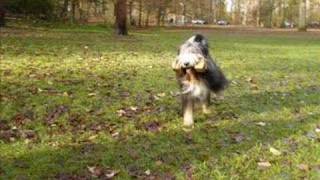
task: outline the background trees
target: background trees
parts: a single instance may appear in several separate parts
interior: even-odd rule
[[[5,14],[4,3],[3,2],[5,1],[0,1],[0,27],[5,26]]]
[[[12,0],[6,1],[5,6],[10,15],[17,15],[29,18],[36,18],[44,20],[54,20],[75,23],[101,23],[112,24],[116,21],[119,26],[118,20],[128,18],[127,24],[140,27],[152,25],[162,26],[163,25],[184,25],[191,22],[194,19],[201,19],[213,24],[220,20],[226,20],[232,24],[237,25],[244,25],[264,27],[298,27],[302,30],[313,24],[320,21],[320,0],[126,0],[128,1],[120,0]],[[123,11],[126,5],[127,11]]]

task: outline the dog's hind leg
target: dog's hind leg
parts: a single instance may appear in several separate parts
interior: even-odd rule
[[[183,117],[183,122],[184,126],[189,126],[187,127],[193,126],[194,122],[193,117],[194,104],[194,100],[190,97],[187,95],[183,95],[182,98]]]
[[[201,100],[202,110],[204,114],[210,114],[211,112],[208,107],[209,107],[210,103],[210,92],[207,92],[204,98]]]

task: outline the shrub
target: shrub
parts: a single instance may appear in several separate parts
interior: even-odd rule
[[[31,16],[37,18],[45,19],[49,19],[53,17],[54,8],[54,4],[52,0],[11,0],[7,2],[7,9],[10,13],[17,14],[22,14],[26,16]]]

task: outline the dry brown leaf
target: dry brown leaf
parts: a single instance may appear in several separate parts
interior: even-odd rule
[[[62,105],[58,106],[53,110],[53,111],[48,114],[45,120],[46,122],[46,124],[50,125],[54,123],[61,115],[68,111],[68,108],[66,106]]]
[[[260,161],[262,162],[258,162],[258,168],[261,169],[266,169],[271,167],[271,163],[267,161]]]
[[[308,171],[309,170],[309,166],[306,164],[301,164],[297,165],[298,169],[302,171]]]
[[[243,141],[244,139],[245,141],[245,137],[244,134],[240,133],[232,133],[231,136],[231,138],[234,142],[239,143]]]
[[[161,130],[161,127],[159,122],[149,122],[144,125],[146,130],[152,132],[157,132]]]

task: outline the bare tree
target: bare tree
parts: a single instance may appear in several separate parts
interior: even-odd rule
[[[60,18],[61,16],[64,20],[66,18],[68,14],[68,10],[69,0],[65,0],[63,1],[63,5],[60,15]]]
[[[116,4],[115,5],[115,13],[116,19],[115,23],[116,29],[116,33],[119,35],[126,35],[128,34],[127,27],[127,4],[126,0],[117,0]]]
[[[129,2],[129,13],[128,11],[129,15],[129,21],[130,25],[135,25],[135,22],[133,18],[133,6],[134,2],[135,1],[131,0]]]
[[[300,0],[299,7],[299,20],[298,27],[299,31],[305,31],[307,30],[306,23],[306,6],[307,2],[306,1],[308,0]]]
[[[142,8],[143,4],[142,6],[142,0],[137,1],[139,2],[139,12],[138,25],[140,28],[142,25]]]

